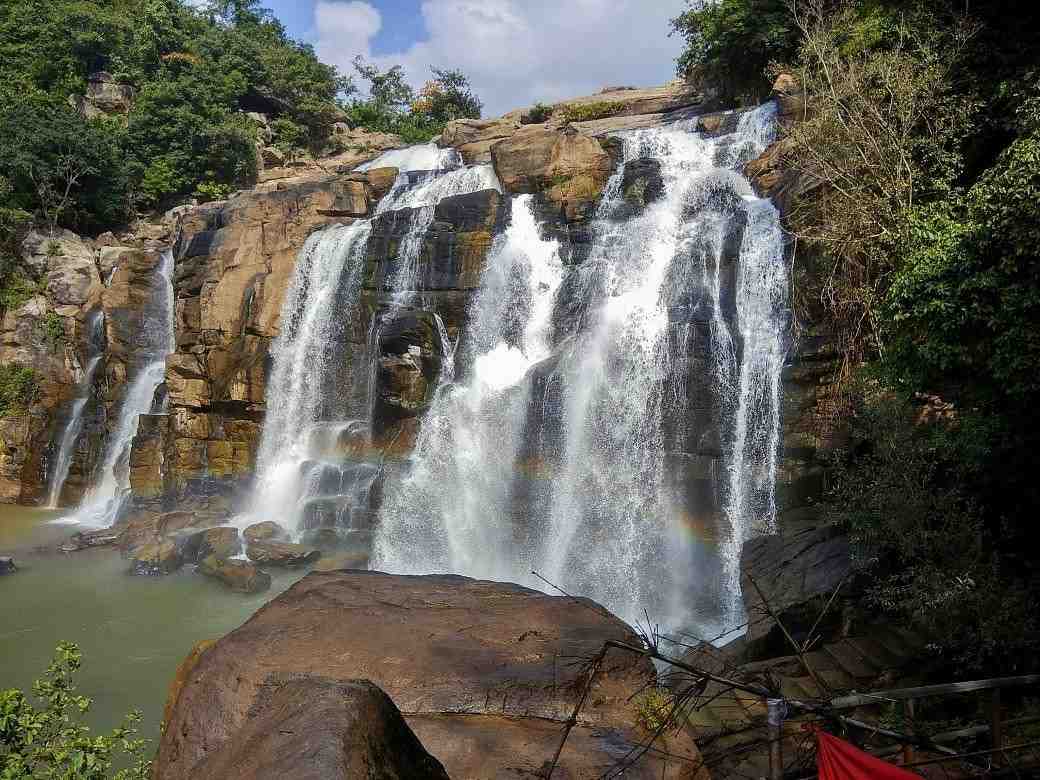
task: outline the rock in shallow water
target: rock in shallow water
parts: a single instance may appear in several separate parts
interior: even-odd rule
[[[578,658],[594,655],[608,638],[636,644],[639,640],[628,626],[589,600],[548,596],[513,584],[478,581],[456,576],[399,576],[357,571],[310,574],[254,615],[246,624],[217,642],[196,661],[170,710],[155,766],[155,780],[196,777],[211,757],[225,751],[249,752],[238,740],[249,733],[249,712],[261,702],[269,674],[314,675],[345,683],[361,678],[369,679],[390,695],[425,748],[442,763],[454,780],[535,777],[552,755],[584,681]],[[600,777],[646,737],[636,727],[636,710],[629,698],[655,679],[651,662],[634,654],[610,651],[560,759],[559,776],[582,780]],[[655,746],[661,750],[625,772],[625,778],[674,780],[705,777],[692,741],[684,733],[668,735]],[[283,775],[297,777],[296,767],[286,767]]]
[[[262,571],[254,564],[244,560],[225,560],[213,554],[201,560],[197,568],[200,574],[216,579],[224,584],[232,590],[245,593],[256,593],[263,592],[269,589],[271,585],[271,579],[270,575]]]
[[[10,574],[16,572],[17,568],[12,557],[0,556],[0,576]]]
[[[135,550],[132,557],[132,573],[137,575],[156,576],[168,574],[179,569],[183,562],[183,559],[177,545],[171,539],[143,545]]]
[[[275,566],[295,566],[315,562],[322,556],[320,551],[304,545],[291,543],[270,541],[256,541],[248,544],[246,554],[253,561],[259,564],[265,564]]]

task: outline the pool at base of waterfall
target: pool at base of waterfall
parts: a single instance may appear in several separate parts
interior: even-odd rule
[[[141,736],[157,739],[168,687],[179,664],[199,640],[219,638],[243,623],[261,606],[277,596],[304,575],[304,570],[271,570],[272,588],[261,594],[240,594],[194,572],[192,566],[165,577],[142,577],[129,575],[129,563],[112,547],[64,554],[52,550],[75,529],[48,523],[62,512],[0,504],[0,555],[14,557],[18,571],[0,578],[0,689],[17,687],[28,692],[34,679],[41,677],[59,641],[74,641],[83,652],[83,667],[77,675],[79,692],[95,700],[86,720],[94,730],[108,730],[118,725],[125,714],[134,709],[142,711]]]

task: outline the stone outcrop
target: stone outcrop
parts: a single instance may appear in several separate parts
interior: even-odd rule
[[[198,562],[197,571],[201,574],[217,580],[233,591],[245,593],[259,593],[268,590],[271,584],[271,578],[269,574],[261,570],[253,563],[241,560],[231,560],[213,555],[209,555]]]
[[[50,449],[64,422],[70,400],[74,397],[86,363],[87,343],[90,337],[88,319],[100,306],[103,289],[92,244],[69,231],[58,230],[52,233],[30,232],[23,241],[20,250],[21,265],[38,291],[21,306],[7,310],[0,321],[0,365],[19,366],[33,371],[36,392],[31,407],[16,415],[0,418],[0,501],[30,503],[45,497]],[[75,467],[70,475],[73,482],[80,471]]]
[[[427,753],[388,696],[376,686],[365,680],[336,681],[313,676],[288,676],[270,676],[261,687],[244,723],[225,745],[192,769],[192,777],[201,780],[279,780],[290,777],[300,780],[449,780],[441,764]]]
[[[254,541],[249,543],[246,549],[247,556],[253,561],[261,565],[278,566],[299,566],[317,561],[322,556],[320,551],[305,545],[284,542],[266,541]]]
[[[69,96],[69,103],[86,119],[109,115],[126,115],[132,110],[135,92],[132,86],[118,83],[110,73],[100,71],[89,74],[86,93],[82,96]]]
[[[269,675],[317,675],[341,684],[361,678],[371,680],[391,697],[420,741],[454,779],[537,777],[552,755],[584,681],[580,666],[563,660],[594,655],[608,638],[636,644],[632,630],[591,601],[549,596],[516,586],[451,576],[405,577],[369,572],[312,573],[198,657],[170,707],[155,766],[157,780],[196,776],[216,756],[241,751],[239,733],[255,734],[248,712],[262,719]],[[611,768],[642,738],[629,697],[655,678],[653,666],[639,655],[610,651],[569,739],[557,770],[561,777],[594,778]],[[706,777],[689,738],[679,733],[656,744],[666,753],[648,756],[624,775],[636,778]]]

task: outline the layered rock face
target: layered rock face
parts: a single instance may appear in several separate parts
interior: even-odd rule
[[[592,601],[545,595],[516,586],[451,576],[405,577],[369,572],[312,573],[194,661],[169,710],[156,764],[156,779],[224,775],[208,774],[214,766],[230,766],[229,756],[247,756],[250,744],[273,745],[282,737],[262,734],[258,724],[291,720],[317,724],[309,705],[301,710],[265,701],[277,679],[314,675],[347,687],[357,678],[368,679],[390,696],[419,740],[454,779],[538,777],[553,754],[586,680],[575,659],[594,656],[608,639],[638,644],[630,629]],[[654,680],[655,670],[645,657],[611,650],[569,737],[557,770],[561,777],[592,779],[617,766],[629,749],[647,738],[636,725],[635,705],[628,699]],[[624,774],[638,779],[704,777],[691,742],[683,735],[669,735],[656,745],[662,753],[652,753]],[[273,751],[265,745],[255,753],[264,761]],[[320,744],[326,739],[319,729],[312,738]],[[348,697],[350,711],[362,706]]]

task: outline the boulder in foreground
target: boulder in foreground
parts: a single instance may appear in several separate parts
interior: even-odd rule
[[[368,680],[335,681],[313,676],[271,676],[258,691],[254,704],[237,733],[193,769],[191,776],[194,780],[412,780],[449,780],[441,764],[425,750],[388,696]]]
[[[428,752],[438,759],[454,780],[513,780],[542,777],[585,681],[580,659],[594,656],[610,639],[637,644],[639,640],[626,624],[590,600],[551,596],[515,585],[451,576],[398,576],[366,571],[312,572],[198,657],[171,707],[155,764],[155,780],[190,778],[218,751],[243,749],[236,744],[270,674],[313,675],[340,682],[367,678],[390,696]],[[616,768],[633,747],[646,742],[632,698],[655,680],[654,666],[640,655],[610,650],[552,776],[572,780],[593,780]],[[658,740],[656,750],[623,774],[630,780],[674,780],[705,777],[694,742],[683,732]]]

